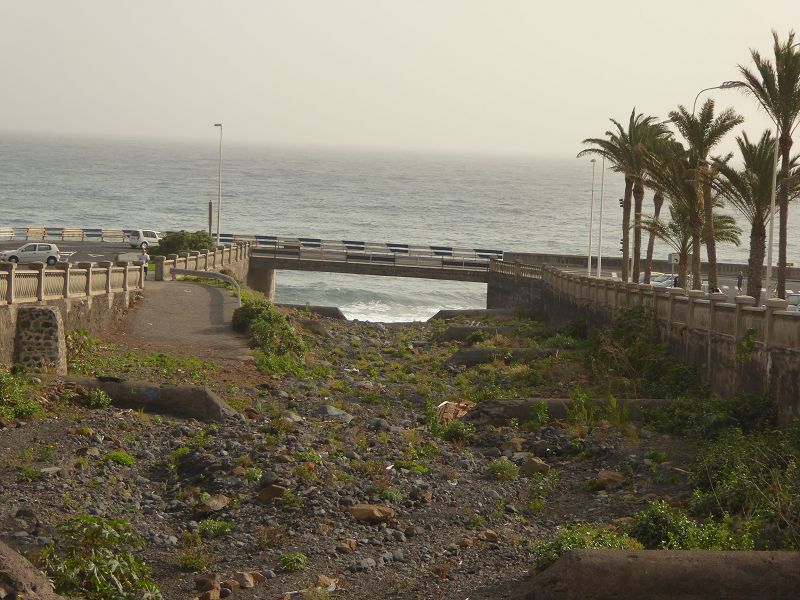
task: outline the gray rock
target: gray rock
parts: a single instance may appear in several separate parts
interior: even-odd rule
[[[319,417],[336,420],[346,424],[351,422],[354,417],[348,413],[336,407],[329,405],[321,405],[311,413]]]

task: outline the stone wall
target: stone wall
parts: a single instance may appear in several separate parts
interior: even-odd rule
[[[64,326],[60,311],[56,306],[21,306],[17,311],[14,362],[32,369],[44,369],[61,374],[67,373],[67,361]]]

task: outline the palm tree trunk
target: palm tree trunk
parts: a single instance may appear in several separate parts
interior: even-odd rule
[[[718,287],[716,250],[713,223],[713,203],[711,197],[711,180],[710,169],[707,163],[704,163],[703,171],[702,194],[705,217],[705,239],[708,262],[708,277],[709,293]]]
[[[638,178],[633,186],[634,206],[634,239],[633,268],[632,281],[639,283],[641,253],[641,219],[644,195],[644,186]]]
[[[633,181],[631,177],[626,176],[625,181],[625,188],[623,200],[622,245],[622,281],[626,282],[629,281],[629,259],[630,255],[629,242],[630,216],[631,208],[631,200],[633,185]]]
[[[697,290],[702,290],[701,271],[701,259],[702,237],[702,224],[699,217],[693,217],[691,225],[692,231],[692,276],[693,278],[692,289]]]
[[[655,231],[654,229],[650,231],[648,242],[645,267],[645,272],[644,283],[650,283],[652,271],[652,263],[655,239]],[[653,197],[654,209],[654,219],[658,220],[664,200],[664,195],[660,192],[656,192]]]
[[[781,298],[786,298],[786,275],[788,223],[788,205],[790,178],[790,152],[792,145],[792,139],[790,133],[783,133],[780,139],[780,145],[782,154],[781,161],[781,182],[778,198],[780,210],[779,223],[779,255],[778,259],[777,296]]]
[[[759,304],[762,284],[762,279],[761,275],[763,267],[766,248],[766,227],[763,221],[753,223],[751,227],[750,238],[750,253],[748,261],[747,290],[747,295],[754,297],[757,305]]]

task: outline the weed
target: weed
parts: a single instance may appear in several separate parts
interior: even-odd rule
[[[306,566],[308,558],[304,553],[285,553],[280,556],[279,560],[279,564],[282,570],[289,572],[297,572],[303,570]]]
[[[260,480],[263,474],[263,470],[259,468],[255,467],[247,467],[244,474],[246,480],[250,482],[256,482]]]
[[[89,408],[98,409],[104,409],[110,407],[112,403],[112,399],[105,391],[98,388],[90,390],[86,398],[86,403]]]
[[[122,451],[110,451],[101,459],[105,462],[110,462],[118,465],[127,466],[132,466],[135,462],[135,458],[126,452]]]
[[[736,344],[735,353],[735,360],[737,364],[747,364],[752,358],[756,348],[757,331],[750,327]]]
[[[477,529],[483,526],[486,518],[481,515],[477,514],[473,514],[469,519],[467,523],[467,527],[471,529]]]
[[[519,474],[519,467],[511,461],[500,459],[502,460],[496,460],[488,465],[487,472],[490,478],[502,481],[506,481],[517,478]]]
[[[287,488],[283,493],[281,499],[281,503],[283,507],[288,508],[301,508],[303,503],[303,499],[301,495]]]
[[[525,424],[525,429],[531,432],[536,432],[543,426],[549,422],[549,411],[547,403],[543,400],[530,407],[529,419]]]
[[[405,497],[401,492],[393,488],[390,488],[382,490],[379,497],[383,500],[393,503],[398,504],[404,501]]]
[[[180,539],[181,547],[181,552],[178,559],[178,567],[185,571],[204,571],[212,562],[212,557],[205,549],[201,538],[199,532],[183,532]]]
[[[9,421],[41,416],[45,413],[40,404],[33,399],[33,387],[25,377],[18,375],[0,373],[0,417]]]
[[[579,386],[575,386],[571,393],[571,402],[567,409],[567,418],[570,422],[589,427],[595,425],[596,416],[599,410],[594,401],[588,393]]]
[[[19,472],[17,475],[17,480],[21,482],[28,482],[28,483],[42,479],[43,475],[41,471],[37,469],[27,466],[21,466]]]
[[[560,556],[569,550],[576,549],[620,549],[624,550],[641,549],[642,545],[636,540],[625,534],[601,526],[579,523],[560,529],[552,541],[535,544],[532,549],[535,566],[540,571],[556,561]]]
[[[271,549],[278,547],[284,538],[284,532],[282,528],[278,526],[272,526],[264,525],[256,531],[256,540],[259,546],[262,550]]]
[[[198,523],[199,527],[199,531],[202,537],[211,539],[221,537],[231,532],[235,524],[233,520],[204,519]]]
[[[70,597],[77,596],[91,600],[107,600],[111,598],[136,598],[145,593],[150,598],[163,598],[150,576],[150,569],[133,553],[143,551],[145,546],[141,537],[135,533],[131,525],[122,519],[105,519],[83,515],[59,524],[61,554],[57,553],[53,543],[43,549],[39,558],[39,565],[50,579],[56,592]]]
[[[398,469],[404,469],[414,473],[425,474],[429,472],[429,468],[415,461],[411,460],[398,460],[394,462],[394,467]]]
[[[322,456],[314,450],[305,451],[297,452],[295,457],[298,461],[309,462],[316,464],[322,464],[323,460]]]
[[[475,431],[475,426],[471,423],[456,419],[452,421],[443,427],[440,434],[443,439],[455,443],[466,443],[474,437]]]

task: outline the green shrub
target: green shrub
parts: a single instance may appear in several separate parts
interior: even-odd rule
[[[0,373],[0,418],[11,421],[44,415],[44,411],[39,403],[33,399],[32,386],[24,376]]]
[[[399,491],[393,488],[389,488],[382,491],[379,496],[381,499],[395,504],[403,502],[405,496]]]
[[[106,519],[82,515],[58,525],[61,551],[57,552],[53,543],[43,549],[38,560],[39,565],[51,581],[56,592],[70,597],[75,596],[91,600],[133,600],[144,596],[155,599],[164,598],[150,576],[150,570],[133,552],[143,552],[145,546],[141,537],[133,531],[131,525],[122,519]]]
[[[126,452],[122,451],[111,451],[104,456],[102,460],[106,462],[112,462],[112,463],[124,466],[132,466],[135,462],[135,458]]]
[[[531,407],[528,421],[524,425],[525,429],[531,432],[536,432],[550,421],[548,404],[543,400]]]
[[[429,472],[429,469],[423,465],[415,461],[411,460],[398,460],[394,462],[394,467],[398,469],[404,469],[416,473],[421,474],[425,474]]]
[[[620,549],[624,550],[641,549],[641,544],[636,540],[623,533],[601,526],[579,523],[560,529],[554,540],[547,542],[542,542],[533,546],[532,551],[536,568],[540,570],[549,566],[557,560],[564,553],[573,549]]]
[[[590,427],[594,425],[599,408],[589,394],[579,386],[575,386],[571,393],[571,402],[567,408],[566,414],[569,421],[582,424]]]
[[[678,397],[665,407],[646,410],[644,414],[646,424],[657,432],[674,434],[701,439],[710,439],[733,426],[747,432],[760,430],[773,424],[776,416],[774,403],[766,397],[739,396],[729,399],[725,399],[714,396],[699,397]]]
[[[215,243],[211,236],[205,231],[190,232],[182,230],[182,231],[169,233],[162,238],[157,247],[152,250],[153,254],[165,256],[171,254],[176,254],[207,249],[211,249],[215,247]]]
[[[245,296],[242,306],[233,312],[233,328],[249,335],[252,343],[260,352],[256,357],[257,366],[260,370],[282,373],[288,373],[301,377],[306,376],[302,360],[307,350],[306,342],[300,334],[296,332],[284,315],[270,301],[263,298]]]
[[[86,398],[86,403],[88,407],[95,409],[102,409],[110,407],[112,403],[112,399],[104,390],[97,388],[90,390]]]
[[[446,440],[452,442],[461,443],[469,441],[475,435],[475,427],[473,424],[459,420],[454,420],[444,426],[441,432],[441,437]]]
[[[496,460],[488,465],[487,472],[490,478],[502,481],[506,481],[517,478],[519,474],[519,469],[516,464],[508,460],[504,460]]]
[[[295,572],[303,570],[305,568],[308,559],[306,555],[302,553],[285,553],[280,556],[279,563],[282,570],[289,572]]]
[[[231,520],[221,520],[209,518],[198,522],[200,535],[205,538],[217,538],[226,535],[232,531],[235,523]]]

